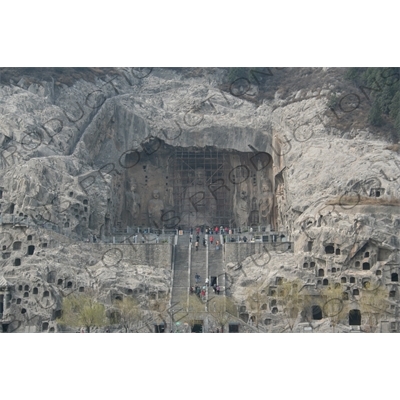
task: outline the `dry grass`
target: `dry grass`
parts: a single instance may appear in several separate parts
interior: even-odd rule
[[[386,149],[394,151],[400,153],[400,144],[396,143],[398,144],[393,144],[386,147],[384,148]]]
[[[400,206],[400,199],[393,196],[387,197],[383,197],[379,198],[362,196],[352,195],[353,196],[345,195],[337,197],[326,202],[327,205],[353,206],[359,205],[396,206]]]

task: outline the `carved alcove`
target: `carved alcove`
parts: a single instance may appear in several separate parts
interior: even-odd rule
[[[252,225],[275,226],[274,207],[275,201],[274,188],[272,182],[272,157],[265,152],[241,152],[210,147],[175,147],[168,145],[157,139],[141,152],[126,153],[121,163],[126,166],[121,174],[115,175],[112,182],[113,197],[109,203],[108,224],[117,230],[135,227],[173,228],[179,226],[186,228],[197,226],[222,226],[236,227]]]

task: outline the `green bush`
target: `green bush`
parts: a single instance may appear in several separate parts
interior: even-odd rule
[[[374,126],[381,126],[385,123],[384,115],[388,116],[387,120],[391,122],[396,132],[397,137],[400,137],[400,121],[399,117],[400,111],[400,68],[395,67],[393,68],[349,68],[346,72],[345,77],[350,80],[356,83],[363,91],[367,95],[371,102],[371,109],[368,118],[369,123]]]

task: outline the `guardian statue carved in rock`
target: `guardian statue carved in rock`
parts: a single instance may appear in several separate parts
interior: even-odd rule
[[[262,184],[262,190],[261,197],[259,203],[260,217],[261,221],[260,221],[263,226],[271,225],[271,218],[273,210],[274,201],[274,197],[272,191],[272,186],[270,180],[266,179]]]
[[[243,228],[247,226],[249,215],[249,208],[247,191],[245,190],[241,190],[240,194],[240,198],[238,199],[235,212],[236,216],[236,221],[237,227]]]

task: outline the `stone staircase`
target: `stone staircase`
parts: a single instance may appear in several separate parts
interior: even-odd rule
[[[199,286],[205,286],[205,280],[207,276],[206,263],[207,251],[208,247],[203,245],[203,241],[204,235],[200,235],[200,238],[198,250],[196,252],[195,244],[196,238],[194,237],[192,245],[191,257],[190,280],[190,285],[195,287],[196,283],[195,276],[196,274],[200,275]]]
[[[175,249],[175,262],[173,274],[173,283],[171,300],[171,304],[179,303],[181,305],[179,307],[186,309],[186,303],[188,294],[189,274],[189,243],[180,243],[179,239]]]
[[[215,241],[214,244],[210,245],[208,249],[208,273],[210,281],[210,286],[208,296],[209,300],[214,296],[218,296],[214,292],[212,286],[212,277],[216,277],[216,284],[221,287],[220,296],[225,294],[225,275],[224,268],[223,251],[220,244],[218,251],[216,248]]]
[[[179,236],[177,244],[175,248],[175,259],[173,275],[173,283],[171,300],[173,319],[174,324],[185,321],[193,314],[192,304],[194,304],[188,296],[196,296],[195,294],[191,295],[189,293],[190,286],[196,286],[196,284],[202,287],[205,285],[205,278],[209,279],[210,285],[207,289],[206,299],[211,301],[215,297],[221,297],[225,296],[225,292],[226,278],[224,268],[224,254],[221,245],[217,251],[215,242],[211,245],[207,235],[200,234],[198,251],[195,247],[195,234],[191,244],[188,235]],[[206,321],[208,317],[208,302],[204,300],[204,310],[196,309],[197,319]],[[213,276],[216,280],[216,284],[220,286],[221,290],[219,295],[214,292],[211,286]],[[197,284],[195,278],[196,274],[200,275],[199,283]],[[203,245],[203,238],[206,237],[206,246]]]

